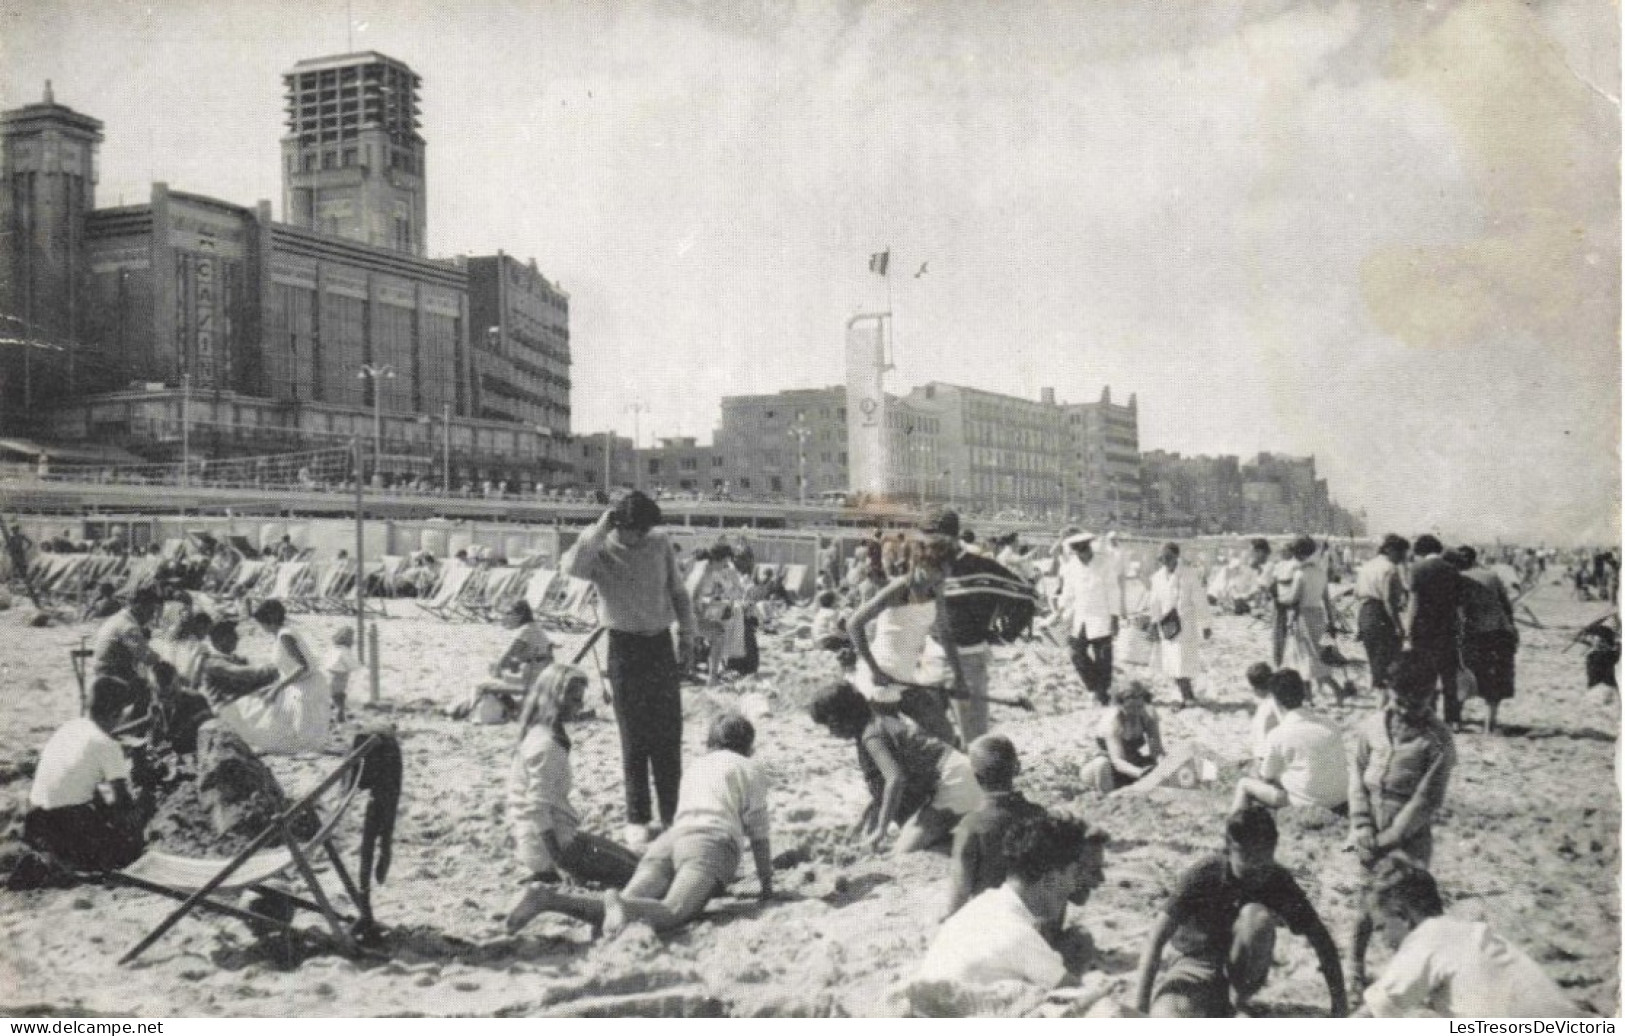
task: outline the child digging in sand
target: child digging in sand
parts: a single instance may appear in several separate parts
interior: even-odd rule
[[[684,771],[673,825],[651,844],[622,891],[608,891],[601,897],[561,893],[544,884],[534,884],[515,914],[508,919],[511,932],[540,912],[557,912],[581,920],[611,936],[629,922],[644,922],[658,932],[670,931],[696,918],[712,897],[722,892],[736,875],[741,840],[749,842],[763,900],[773,893],[766,778],[751,760],[755,731],[748,719],[731,711],[713,721],[707,739],[708,753]]]
[[[1020,817],[1045,815],[1044,808],[1030,802],[1012,785],[1020,770],[1020,762],[1013,744],[1004,735],[990,734],[979,738],[970,745],[968,755],[976,780],[986,799],[986,805],[964,818],[955,832],[950,868],[950,893],[946,916],[951,916],[973,897],[1004,882],[1009,863],[1002,845],[1005,833]]]
[[[533,680],[520,710],[518,744],[509,777],[508,809],[517,859],[530,871],[525,890],[510,910],[507,923],[509,932],[516,932],[544,908],[546,886],[560,880],[560,869],[577,880],[619,887],[631,880],[639,861],[635,853],[607,839],[579,830],[579,817],[569,803],[571,786],[570,739],[564,725],[580,712],[588,680],[585,673],[571,666],[550,664]]]
[[[853,685],[845,681],[824,688],[811,705],[811,718],[835,736],[857,743],[859,764],[872,799],[852,830],[853,837],[867,837],[871,848],[880,848],[894,819],[903,824],[893,851],[899,854],[929,848],[946,840],[963,817],[981,808],[985,801],[967,757],[946,743],[927,733],[906,716],[876,711]]]

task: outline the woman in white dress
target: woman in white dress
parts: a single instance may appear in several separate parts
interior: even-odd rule
[[[727,659],[744,655],[744,605],[747,588],[733,564],[733,550],[728,544],[717,544],[697,562],[686,580],[685,587],[690,597],[699,633],[708,644],[708,685],[720,683]]]
[[[851,682],[877,711],[904,713],[923,729],[951,745],[961,744],[942,694],[920,686],[933,682],[922,668],[928,642],[935,633],[946,657],[957,688],[963,685],[959,662],[942,600],[946,562],[951,558],[952,541],[942,536],[923,536],[911,539],[901,536],[890,539],[882,548],[884,568],[892,578],[884,588],[864,602],[848,621],[848,631],[860,661]]]
[[[1321,654],[1321,643],[1330,629],[1331,610],[1326,559],[1322,554],[1318,556],[1315,542],[1310,536],[1299,536],[1289,549],[1298,564],[1282,595],[1282,603],[1291,609],[1288,625],[1288,639],[1283,654],[1283,666],[1295,669],[1308,684],[1324,686],[1338,703],[1343,702],[1344,690],[1334,679]]]
[[[300,634],[286,624],[286,611],[280,601],[272,599],[260,603],[251,616],[274,639],[273,662],[280,676],[265,690],[238,699],[218,712],[217,717],[258,752],[266,754],[290,754],[320,750],[327,740],[332,708],[329,687],[313,653]]]
[[[1152,665],[1174,680],[1182,699],[1174,707],[1181,709],[1196,702],[1192,683],[1200,666],[1200,642],[1211,638],[1211,618],[1202,580],[1196,570],[1181,565],[1179,545],[1170,542],[1163,547],[1160,566],[1152,576],[1147,602],[1151,623],[1159,638]]]

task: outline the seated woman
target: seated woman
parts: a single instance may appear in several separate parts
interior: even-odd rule
[[[152,646],[160,657],[175,668],[181,687],[195,688],[199,666],[207,648],[206,638],[213,624],[213,618],[206,612],[194,611],[181,620],[168,635],[157,639]]]
[[[1150,706],[1151,692],[1144,682],[1137,680],[1111,690],[1114,705],[1100,719],[1095,740],[1102,753],[1085,766],[1082,775],[1084,786],[1093,786],[1103,795],[1132,784],[1153,771],[1164,755],[1158,717]]]
[[[489,674],[493,679],[477,683],[464,703],[453,713],[460,718],[480,709],[482,700],[492,698],[501,703],[501,711],[480,719],[484,722],[494,722],[516,716],[522,698],[538,676],[554,661],[554,645],[526,602],[521,600],[512,604],[503,616],[503,625],[516,633],[503,653],[489,668]]]
[[[572,778],[570,759],[571,741],[564,725],[579,713],[588,681],[586,674],[573,666],[554,664],[547,667],[532,684],[520,712],[518,744],[508,781],[508,809],[517,860],[530,871],[525,890],[510,910],[506,925],[510,933],[517,932],[543,908],[545,886],[558,881],[560,869],[576,880],[619,888],[631,881],[638,864],[638,855],[610,840],[579,830],[580,818],[569,803]]]
[[[613,934],[632,920],[645,923],[658,932],[673,930],[698,916],[708,901],[734,880],[739,861],[739,842],[749,841],[763,900],[773,895],[766,778],[750,759],[756,731],[747,718],[729,711],[712,722],[707,741],[708,753],[684,771],[673,825],[651,844],[622,892],[608,891],[601,897],[562,893],[539,883],[525,896],[532,913],[553,912],[565,914]]]
[[[218,711],[217,718],[258,752],[266,754],[291,754],[321,750],[327,739],[332,712],[329,688],[313,653],[300,634],[287,625],[285,607],[272,598],[261,603],[253,612],[253,619],[274,638],[273,661],[279,676],[267,689],[239,698]]]
[[[42,750],[29,794],[29,808],[24,818],[24,842],[75,867],[87,870],[114,870],[129,865],[144,852],[146,809],[130,793],[131,766],[120,745],[111,735],[132,708],[144,705],[141,694],[119,679],[104,676],[96,679],[89,693],[89,715],[71,720],[54,733]],[[107,784],[112,802],[102,799],[100,785]]]
[[[851,683],[840,682],[822,690],[811,705],[811,718],[836,736],[857,742],[858,759],[871,800],[852,830],[852,837],[867,837],[872,848],[880,848],[894,819],[902,825],[894,851],[898,854],[930,848],[949,839],[962,818],[986,804],[968,758],[947,743],[929,734],[907,717],[875,709]]]

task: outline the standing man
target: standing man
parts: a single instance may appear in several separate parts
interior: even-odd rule
[[[1095,537],[1087,532],[1078,532],[1063,541],[1069,553],[1062,563],[1060,605],[1069,616],[1069,642],[1073,664],[1085,686],[1102,706],[1109,705],[1113,660],[1113,639],[1117,634],[1124,609],[1121,584],[1109,558],[1094,554]]]
[[[1520,640],[1512,604],[1506,587],[1493,568],[1477,564],[1477,551],[1469,546],[1461,546],[1455,551],[1463,571],[1463,599],[1462,612],[1463,630],[1462,651],[1464,664],[1474,676],[1479,694],[1489,707],[1486,732],[1495,733],[1499,704],[1515,694],[1514,663]]]
[[[1274,609],[1274,624],[1272,638],[1273,661],[1276,668],[1281,667],[1294,616],[1297,571],[1299,562],[1292,549],[1285,549],[1280,560],[1269,567],[1270,577],[1268,582]]]
[[[1374,691],[1388,688],[1390,670],[1401,649],[1403,622],[1406,594],[1401,568],[1409,552],[1410,544],[1403,537],[1390,533],[1383,538],[1378,554],[1360,567],[1355,578],[1356,597],[1359,602],[1358,623],[1358,639],[1363,643],[1367,653]]]
[[[1457,696],[1456,674],[1460,665],[1458,646],[1458,614],[1463,597],[1462,577],[1455,567],[1444,560],[1442,543],[1432,534],[1418,536],[1415,544],[1416,562],[1411,571],[1411,609],[1407,633],[1410,646],[1424,672],[1427,686],[1442,689],[1444,722],[1454,728],[1460,724],[1461,704]]]
[[[962,686],[955,687],[952,699],[962,738],[967,745],[987,732],[989,724],[987,695],[989,686],[990,630],[1002,604],[1008,603],[1032,606],[1034,599],[1033,589],[993,559],[966,549],[960,537],[959,515],[950,509],[929,513],[920,525],[920,531],[952,540],[956,553],[946,562],[943,595],[949,632],[958,656]],[[933,657],[942,646],[936,644],[928,649]],[[946,650],[940,652],[946,664]]]
[[[652,815],[649,783],[652,776],[662,826],[669,828],[676,813],[681,775],[682,713],[678,674],[690,664],[695,627],[694,616],[668,539],[652,529],[663,520],[659,506],[641,491],[632,491],[606,512],[565,555],[560,568],[567,575],[592,582],[600,594],[608,637],[608,675],[620,737],[628,821],[624,839],[634,850],[647,846]],[[671,625],[679,626],[677,654],[672,651]]]

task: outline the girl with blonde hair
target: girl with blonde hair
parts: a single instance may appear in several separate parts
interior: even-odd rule
[[[506,928],[515,933],[541,910],[547,901],[547,886],[560,881],[560,869],[579,882],[591,882],[618,888],[631,879],[639,859],[632,851],[603,837],[579,830],[579,817],[569,803],[572,778],[569,755],[572,744],[564,725],[579,713],[589,680],[585,672],[574,666],[552,662],[532,680],[520,709],[518,741],[508,783],[508,810],[517,860],[530,872],[525,889],[510,909]]]

